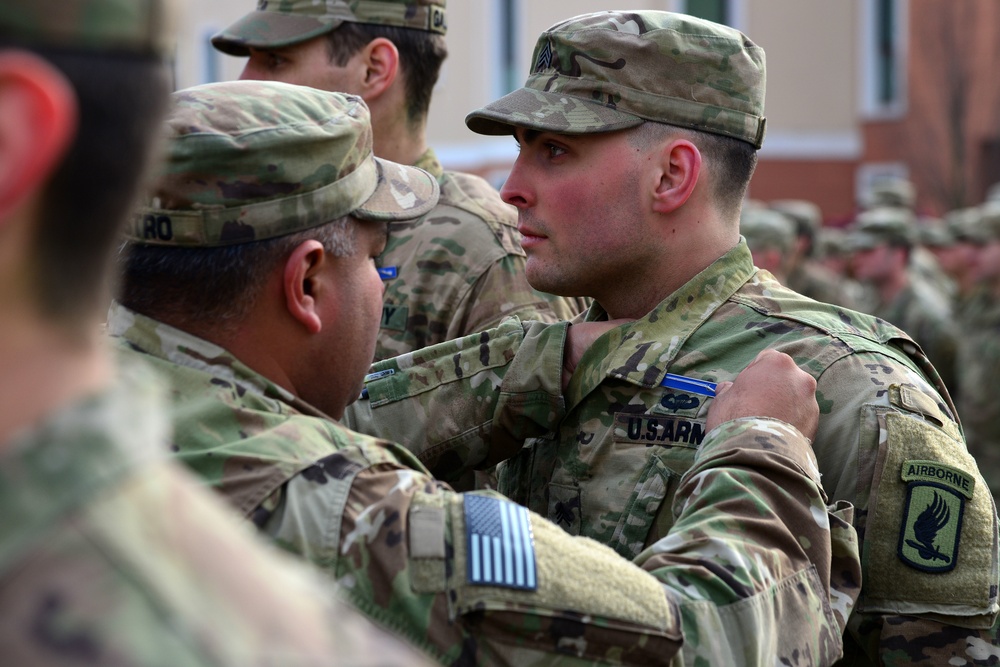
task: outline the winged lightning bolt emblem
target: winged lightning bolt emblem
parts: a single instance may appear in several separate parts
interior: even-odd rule
[[[940,560],[947,563],[951,561],[950,557],[940,552],[934,545],[937,536],[940,531],[950,521],[951,511],[945,501],[935,490],[933,500],[919,515],[913,524],[913,534],[915,539],[907,539],[906,544],[917,550],[921,557],[927,560]]]

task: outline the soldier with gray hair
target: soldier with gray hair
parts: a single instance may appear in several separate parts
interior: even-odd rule
[[[166,60],[172,52],[174,3],[169,0],[6,0],[0,4],[0,312],[0,493],[4,512],[0,548],[0,654],[7,665],[172,665],[245,667],[259,665],[428,665],[430,661],[339,601],[330,584],[246,532],[231,514],[163,449],[169,437],[165,394],[153,372],[143,363],[115,363],[102,330],[112,257],[123,223],[144,174],[168,95]]]
[[[469,114],[466,123],[474,132],[514,136],[521,149],[500,196],[518,208],[529,281],[548,292],[595,297],[585,321],[630,318],[588,348],[565,392],[552,398],[550,411],[529,415],[512,399],[518,388],[556,372],[552,365],[536,364],[529,375],[473,360],[458,368],[450,347],[375,364],[366,402],[353,407],[348,419],[364,430],[422,446],[416,451],[436,474],[454,474],[454,468],[504,458],[498,469],[499,491],[558,523],[570,534],[590,536],[630,559],[658,541],[674,526],[671,509],[691,501],[677,481],[697,458],[716,383],[729,380],[764,348],[785,351],[818,381],[816,395],[823,407],[813,445],[830,498],[854,503],[864,565],[861,597],[845,628],[845,664],[988,664],[997,652],[998,568],[997,519],[990,494],[966,446],[947,390],[925,355],[906,334],[882,320],[808,300],[755,269],[739,231],[739,212],[764,136],[764,52],[738,30],[679,14],[649,10],[604,12],[574,17],[550,26],[537,40],[525,86]],[[510,442],[493,434],[498,424],[524,422],[535,417],[546,437]],[[482,359],[500,359],[499,345],[476,350]],[[792,655],[780,654],[773,662],[796,663]]]
[[[592,540],[568,535],[550,522],[494,493],[458,494],[434,478],[404,447],[356,433],[335,421],[360,393],[378,328],[382,286],[374,261],[382,251],[390,222],[421,215],[435,205],[438,183],[430,174],[374,157],[367,106],[357,97],[271,82],[240,81],[192,88],[175,94],[165,166],[129,230],[121,301],[112,308],[109,326],[123,357],[147,359],[171,381],[176,454],[276,543],[304,557],[338,580],[359,610],[418,644],[447,665],[604,665],[689,664],[677,651],[713,657],[715,664],[774,663],[774,655],[806,655],[813,664],[830,664],[840,653],[840,630],[857,589],[860,567],[853,528],[836,511],[829,514],[807,442],[819,413],[815,401],[790,401],[797,391],[810,395],[815,382],[782,354],[763,355],[721,395],[706,425],[700,458],[680,483],[689,499],[666,538],[629,561]],[[501,327],[455,342],[451,374],[480,363],[513,365],[527,376],[538,363],[559,365],[556,381],[510,397],[537,418],[552,409],[548,400],[562,392],[564,365],[571,368],[589,340],[614,326],[604,322],[545,326],[510,318]],[[772,390],[746,399],[745,389],[776,373],[783,379]],[[540,434],[525,420],[505,424],[513,437]],[[485,348],[519,346],[520,354],[486,359]]]

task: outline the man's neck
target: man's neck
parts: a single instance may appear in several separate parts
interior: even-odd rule
[[[410,122],[404,109],[397,109],[396,113],[384,118],[372,115],[374,141],[373,152],[377,157],[406,165],[414,165],[427,150],[426,137],[426,121]]]
[[[19,313],[0,329],[0,368],[4,369],[0,379],[0,450],[17,432],[36,426],[52,413],[104,388],[111,382],[113,366],[98,324],[94,323],[91,332],[74,336],[49,323]]]

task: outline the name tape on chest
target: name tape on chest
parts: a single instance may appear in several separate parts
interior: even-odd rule
[[[683,446],[696,448],[701,445],[706,433],[704,420],[691,419],[678,416],[664,416],[643,414],[615,413],[614,440],[618,442],[626,442],[636,444],[643,444],[648,447],[656,445],[671,446]]]

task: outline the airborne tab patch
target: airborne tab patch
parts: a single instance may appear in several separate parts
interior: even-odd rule
[[[908,485],[907,496],[900,533],[898,552],[900,559],[909,566],[922,571],[934,573],[948,572],[956,567],[965,501],[972,498],[975,481],[973,477],[961,470],[935,461],[911,460],[903,463],[901,477]]]
[[[494,586],[522,590],[536,590],[537,586],[534,541],[531,530],[528,510],[512,502],[491,497],[466,494],[464,498],[464,514],[467,537],[467,579],[470,584]]]

